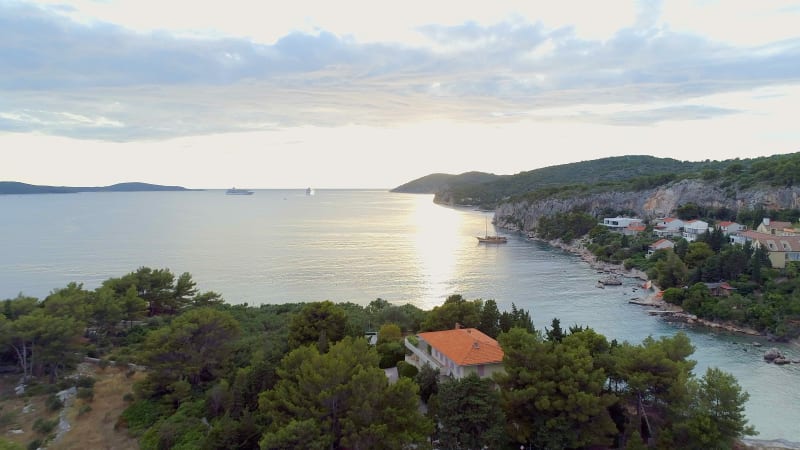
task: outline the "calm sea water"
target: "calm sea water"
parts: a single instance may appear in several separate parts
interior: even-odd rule
[[[451,294],[460,294],[469,299],[495,299],[502,311],[515,304],[532,312],[536,326],[543,329],[556,316],[565,327],[574,324],[588,325],[609,337],[637,343],[649,335],[663,336],[686,331],[696,347],[697,373],[715,365],[734,374],[752,397],[746,406],[749,419],[761,433],[758,438],[800,441],[800,364],[779,367],[762,362],[762,351],[751,344],[764,340],[707,331],[668,323],[647,314],[646,308],[629,304],[628,300],[642,294],[631,279],[622,287],[595,288],[599,275],[576,257],[510,233],[506,245],[479,245],[474,237],[486,233],[488,213],[436,206],[429,195],[392,194],[384,191],[318,190],[313,197],[300,190],[260,190],[251,196],[228,196],[217,190],[190,192],[126,193],[90,193],[54,195],[0,196],[0,299],[14,297],[20,292],[40,298],[74,280],[92,289],[111,276],[120,276],[142,266],[192,273],[200,289],[220,292],[228,302],[254,304],[328,300],[366,304],[378,297],[397,303],[411,303],[429,310]],[[800,347],[775,345],[795,359],[800,359]]]

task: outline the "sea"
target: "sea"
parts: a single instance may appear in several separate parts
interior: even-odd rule
[[[517,234],[493,229],[490,212],[436,205],[431,195],[402,194],[379,190],[315,190],[314,195],[299,190],[257,190],[250,196],[226,195],[224,190],[161,192],[112,192],[0,196],[0,300],[23,294],[40,298],[72,281],[92,290],[107,278],[121,276],[143,266],[169,269],[177,275],[189,271],[201,291],[218,291],[228,303],[256,305],[330,300],[365,305],[379,297],[395,304],[410,303],[426,310],[442,303],[448,295],[459,294],[468,299],[494,299],[502,311],[513,306],[531,311],[536,328],[544,329],[557,317],[564,328],[574,325],[588,326],[610,338],[639,344],[646,336],[660,337],[685,332],[695,347],[696,373],[701,376],[708,367],[715,366],[733,374],[750,395],[745,414],[760,433],[756,439],[800,441],[800,364],[777,366],[763,362],[764,349],[776,347],[793,359],[800,359],[800,346],[664,321],[628,301],[644,296],[638,280],[626,279],[622,286],[596,287],[601,275],[576,256]],[[476,237],[487,233],[507,236],[507,244],[479,244]]]

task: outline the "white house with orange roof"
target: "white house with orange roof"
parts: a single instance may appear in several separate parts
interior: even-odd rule
[[[670,217],[666,217],[664,218],[658,219],[654,227],[654,233],[658,236],[662,237],[675,236],[681,236],[681,230],[684,225],[683,221],[679,219]]]
[[[642,222],[630,223],[626,228],[621,231],[623,235],[633,236],[643,232],[646,230],[646,226]]]
[[[457,328],[451,330],[428,332],[423,332],[416,335],[414,339],[406,338],[405,343],[406,348],[411,351],[411,355],[406,355],[406,361],[421,369],[426,363],[438,369],[442,375],[450,376],[456,379],[461,379],[472,373],[482,378],[491,377],[494,373],[503,371],[503,351],[498,342],[475,328]]]
[[[696,240],[699,236],[709,231],[709,225],[707,222],[700,220],[692,220],[684,222],[682,235],[687,241],[692,242]]]
[[[726,235],[742,231],[746,231],[747,226],[730,221],[721,221],[716,224],[716,228],[718,228]]]
[[[666,249],[674,249],[675,244],[671,241],[667,239],[661,239],[651,244],[648,248],[648,251],[646,257],[650,257],[654,253],[659,250]]]

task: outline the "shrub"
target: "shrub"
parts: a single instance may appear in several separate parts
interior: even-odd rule
[[[60,390],[58,386],[54,384],[45,384],[31,383],[26,387],[25,392],[26,397],[32,397],[47,394],[54,394]]]
[[[133,434],[140,434],[157,422],[161,416],[163,407],[157,403],[147,400],[139,400],[134,402],[122,413],[118,422],[115,428],[121,427],[127,427]]]
[[[76,381],[75,385],[80,388],[91,388],[95,385],[96,379],[90,376],[79,376],[76,380]]]
[[[5,428],[16,422],[17,417],[18,413],[16,411],[2,412],[2,408],[0,405],[0,428]]]
[[[49,411],[57,411],[61,409],[64,405],[63,401],[55,395],[49,395],[45,401],[45,405]]]
[[[78,388],[77,393],[77,397],[84,400],[90,403],[93,399],[93,388]]]
[[[130,393],[130,392],[123,395],[123,400],[126,402],[133,402],[135,398],[133,394],[133,393]]]
[[[37,439],[28,443],[27,447],[25,447],[29,450],[36,450],[42,446],[43,442],[41,439]]]
[[[48,420],[42,418],[38,418],[34,423],[32,429],[37,432],[41,434],[46,434],[53,430],[57,426],[59,421],[58,419]]]
[[[412,379],[418,374],[418,370],[415,366],[408,363],[404,361],[397,362],[398,373],[400,377],[410,378]]]
[[[81,406],[78,411],[78,416],[82,416],[92,410],[91,405],[85,404]]]

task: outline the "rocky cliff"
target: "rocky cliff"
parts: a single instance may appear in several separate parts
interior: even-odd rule
[[[563,212],[580,209],[598,217],[604,209],[627,210],[634,211],[638,217],[650,219],[672,215],[681,204],[692,203],[708,207],[726,207],[734,210],[762,206],[766,209],[781,209],[800,208],[800,187],[780,188],[754,188],[736,192],[722,187],[717,184],[695,180],[683,180],[676,183],[648,190],[635,192],[608,192],[572,198],[553,198],[532,202],[526,201],[506,202],[499,205],[495,210],[496,225],[508,229],[526,231],[534,229],[540,218]]]

